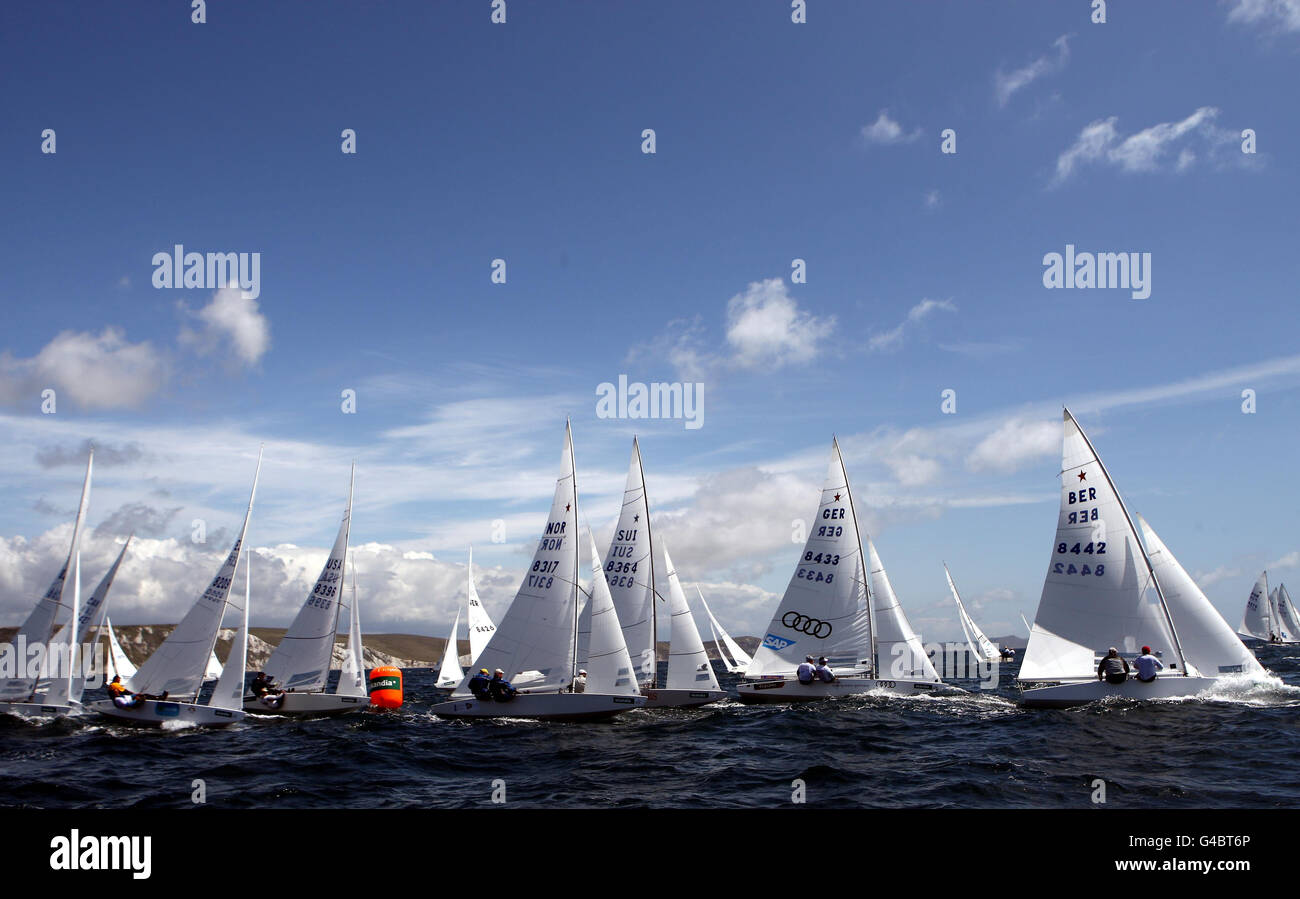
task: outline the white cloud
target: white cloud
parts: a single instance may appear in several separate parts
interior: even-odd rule
[[[920,323],[934,311],[945,311],[956,312],[957,308],[950,300],[940,300],[922,299],[922,301],[912,307],[903,320],[895,327],[887,331],[874,335],[868,341],[868,349],[873,351],[896,348],[901,344],[906,330]]]
[[[1285,554],[1279,559],[1268,563],[1265,567],[1266,569],[1285,568],[1295,567],[1300,564],[1300,551],[1292,551]]]
[[[1013,95],[1044,75],[1055,73],[1065,68],[1069,58],[1068,42],[1070,35],[1062,35],[1053,42],[1052,47],[1056,50],[1055,55],[1041,55],[1022,68],[1006,73],[999,69],[994,78],[994,92],[999,106],[1006,106]]]
[[[60,333],[35,356],[28,359],[15,358],[7,352],[0,354],[0,403],[38,408],[44,388],[55,388],[59,400],[67,399],[80,408],[94,410],[136,407],[156,392],[166,373],[165,361],[149,342],[130,343],[120,328],[108,327],[99,333],[65,331]]]
[[[896,121],[889,116],[889,110],[883,109],[874,123],[861,127],[861,135],[867,143],[881,145],[888,145],[913,142],[923,136],[920,127],[909,133]]]
[[[933,189],[926,192],[923,196],[923,205],[928,210],[933,210],[939,208],[942,204],[942,198],[939,190]]]
[[[1270,32],[1300,32],[1300,0],[1233,0],[1227,19],[1230,23],[1260,26]]]
[[[1005,422],[979,442],[967,457],[967,466],[971,471],[1009,473],[1015,471],[1025,463],[1035,461],[1046,456],[1059,455],[1061,451],[1062,427],[1060,421],[1045,421],[1014,418]]]
[[[218,352],[228,347],[235,359],[247,366],[255,366],[270,347],[269,324],[252,295],[235,286],[217,289],[209,303],[197,312],[196,316],[203,326],[202,331],[197,334],[187,328],[182,330],[181,343],[196,347],[201,353]]]
[[[1227,580],[1239,577],[1242,572],[1236,568],[1228,568],[1222,565],[1209,572],[1197,572],[1192,579],[1203,589],[1207,589],[1214,584]]]
[[[835,325],[834,317],[818,317],[800,310],[781,279],[774,278],[750,284],[744,293],[732,297],[727,304],[726,340],[732,349],[731,363],[740,368],[771,368],[811,361],[817,354],[820,342],[833,332]]]
[[[1235,139],[1232,132],[1215,127],[1214,122],[1220,111],[1213,107],[1201,107],[1181,121],[1157,124],[1127,136],[1122,136],[1116,127],[1117,117],[1097,120],[1087,125],[1073,144],[1058,156],[1053,184],[1058,184],[1070,178],[1081,165],[1092,163],[1109,163],[1128,173],[1159,172],[1165,160],[1180,142],[1198,138],[1212,156]],[[1193,167],[1199,157],[1189,146],[1179,146],[1174,167],[1180,174]]]

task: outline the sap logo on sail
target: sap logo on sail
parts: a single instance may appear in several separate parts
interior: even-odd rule
[[[780,651],[797,642],[768,632],[763,641],[763,645],[775,651]]]
[[[152,278],[152,285],[157,289],[180,288],[205,288],[214,290],[237,285],[254,300],[260,295],[260,252],[214,253],[185,252],[182,244],[176,244],[172,253],[158,252],[152,258],[152,264],[155,268]]]
[[[1094,288],[1101,289],[1116,288],[1130,290],[1133,299],[1147,299],[1151,292],[1151,253],[1076,253],[1074,244],[1066,244],[1065,254],[1051,252],[1043,256],[1044,271],[1042,279],[1045,288]]]
[[[699,382],[660,382],[648,384],[641,382],[628,382],[627,374],[619,374],[618,384],[603,382],[596,387],[596,413],[598,418],[643,419],[683,419],[685,429],[699,429],[703,424],[703,402],[704,384]]]
[[[130,870],[134,879],[141,880],[150,878],[151,872],[151,836],[80,836],[78,829],[72,829],[69,836],[55,836],[51,841],[50,867],[54,870]]]

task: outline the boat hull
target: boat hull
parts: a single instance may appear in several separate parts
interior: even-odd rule
[[[57,705],[22,702],[0,702],[0,714],[11,714],[23,717],[59,717],[77,714],[83,711],[81,704],[71,705]]]
[[[271,707],[265,704],[259,699],[245,699],[243,708],[246,713],[261,715],[311,716],[326,716],[340,714],[366,708],[369,704],[369,696],[349,696],[330,693],[296,693],[290,692],[284,694],[284,701],[279,707]]]
[[[686,708],[697,707],[727,699],[728,692],[721,690],[659,689],[650,689],[645,692],[646,701],[645,708]]]
[[[1216,678],[1196,676],[1165,676],[1146,683],[1131,677],[1122,684],[1111,684],[1095,680],[1062,683],[1050,686],[1023,688],[1020,701],[1023,706],[1031,708],[1070,708],[1115,697],[1138,701],[1191,696],[1210,688],[1217,682]]]
[[[742,683],[737,686],[740,701],[746,703],[783,703],[810,702],[877,692],[883,692],[895,695],[914,695],[952,689],[947,685],[930,681],[900,679],[896,680],[881,680],[865,677],[841,677],[829,683],[817,682],[804,685],[794,678],[786,679],[776,678]]]
[[[242,720],[246,712],[190,703],[155,700],[144,700],[140,705],[125,709],[118,706],[111,700],[100,700],[90,704],[89,709],[121,722],[143,726],[159,727],[171,722],[175,722],[198,726],[226,726]]]
[[[444,717],[474,719],[507,717],[562,721],[597,720],[611,717],[645,705],[646,697],[588,693],[540,693],[518,695],[507,703],[483,701],[474,698],[458,699],[433,705],[429,710],[434,714]]]

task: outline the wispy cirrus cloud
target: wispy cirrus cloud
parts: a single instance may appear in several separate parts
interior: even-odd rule
[[[1095,120],[1083,128],[1075,142],[1058,156],[1052,186],[1059,185],[1070,178],[1084,165],[1109,164],[1126,173],[1145,173],[1171,169],[1180,173],[1190,170],[1199,160],[1198,151],[1212,158],[1220,157],[1224,150],[1238,139],[1235,134],[1214,124],[1219,114],[1217,107],[1200,107],[1181,121],[1160,123],[1125,136],[1117,128],[1118,117]]]
[[[923,299],[913,306],[901,322],[890,330],[873,335],[868,341],[867,347],[870,351],[891,350],[901,346],[906,331],[916,326],[936,311],[957,312],[957,307],[949,300],[941,300]]]
[[[882,109],[877,118],[872,124],[863,126],[860,133],[865,143],[877,145],[890,145],[906,143],[910,143],[920,138],[923,132],[919,127],[909,132],[897,121],[890,117],[888,109]]]
[[[1056,73],[1064,69],[1069,59],[1069,40],[1071,35],[1067,34],[1059,37],[1051,44],[1054,52],[1041,55],[1022,67],[1007,73],[1000,69],[994,75],[994,94],[999,106],[1004,107],[1008,104],[1014,94],[1028,86],[1043,76]]]
[[[1229,23],[1259,27],[1272,34],[1300,32],[1300,0],[1231,0],[1227,19]]]

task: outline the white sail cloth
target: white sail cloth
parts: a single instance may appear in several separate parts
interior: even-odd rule
[[[458,608],[451,631],[447,639],[442,660],[439,669],[437,686],[444,689],[451,689],[456,687],[466,676],[459,663],[458,650],[458,635],[460,612]]]
[[[873,597],[873,621],[875,629],[875,647],[880,669],[876,677],[889,679],[917,679],[939,682],[940,679],[919,638],[913,630],[896,596],[873,542],[868,537],[866,542],[870,566],[870,586]]]
[[[706,690],[717,691],[721,689],[719,685],[678,578],[676,570],[666,548],[661,542],[665,570],[667,574],[670,612],[671,616],[669,658],[665,685],[667,689]]]
[[[471,546],[467,568],[467,601],[468,609],[467,624],[470,647],[470,656],[471,668],[495,631],[495,625],[480,600],[474,582],[472,567],[472,548]]]
[[[945,573],[951,593],[957,605],[959,616],[969,651],[973,657],[987,661],[1000,660],[1000,652],[986,636],[970,616],[966,610],[945,563]]]
[[[1268,598],[1267,573],[1262,572],[1249,595],[1238,632],[1242,635],[1268,641],[1276,629],[1272,619],[1272,608]]]
[[[585,669],[587,673],[585,692],[622,695],[639,695],[639,687],[625,641],[594,538],[588,529],[592,568],[592,587],[582,615],[586,620],[587,644],[585,648]]]
[[[700,589],[697,584],[697,593],[708,618],[715,645],[719,655],[731,674],[744,673],[752,661],[751,657],[739,645],[722,626],[720,622],[713,614],[707,604]]]
[[[351,696],[367,696],[367,691],[364,676],[365,671],[363,647],[356,584],[355,558],[351,570],[352,587],[351,600],[347,605],[349,626],[348,639],[335,690],[336,695]]]
[[[746,673],[751,678],[792,675],[806,655],[827,656],[832,666],[857,667],[871,645],[869,613],[861,599],[862,588],[861,544],[847,479],[838,445],[834,443],[817,515],[788,586]]]
[[[654,617],[656,613],[654,564],[648,504],[638,443],[635,439],[620,514],[610,545],[604,557],[605,575],[639,683],[653,685],[656,677],[657,654]]]

